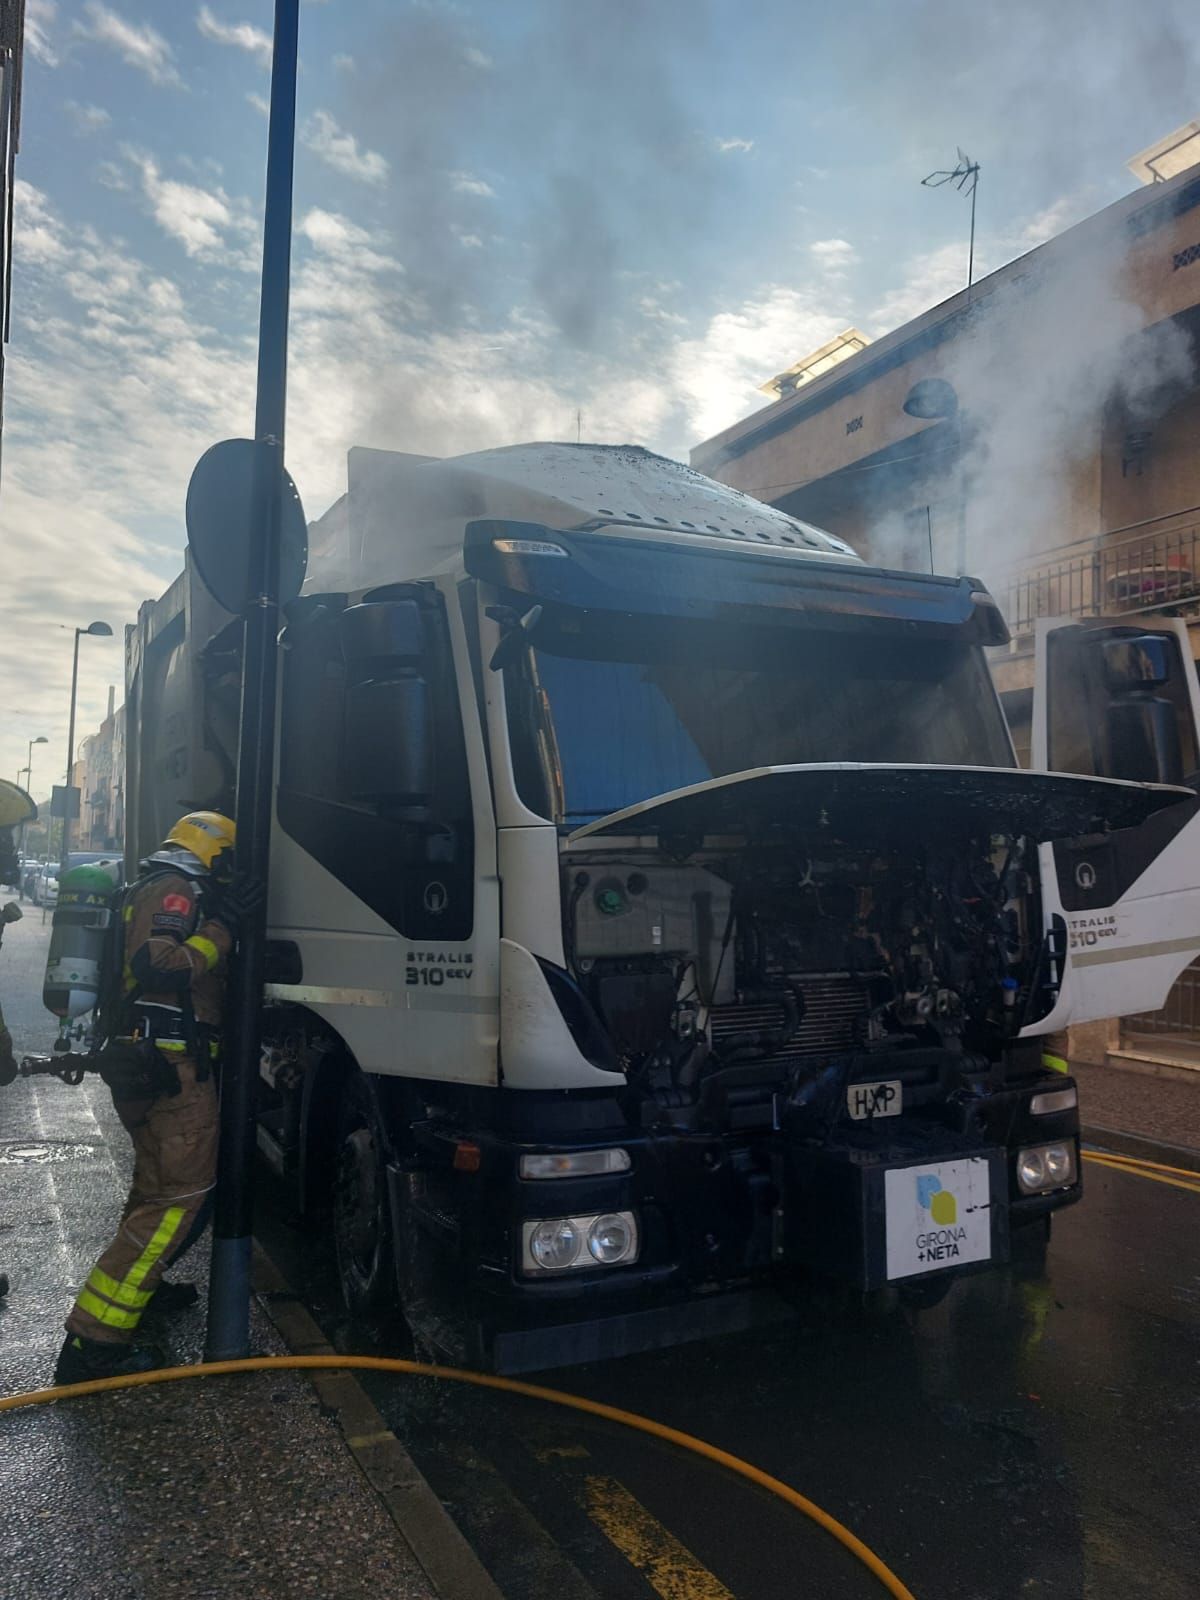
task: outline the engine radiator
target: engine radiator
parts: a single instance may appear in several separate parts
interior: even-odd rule
[[[850,1050],[856,1041],[855,1023],[869,1009],[866,985],[860,976],[845,973],[791,974],[789,980],[805,998],[805,1013],[798,1032],[786,1047],[769,1059],[785,1061]],[[782,1026],[784,1018],[783,1006],[758,996],[752,1001],[713,1008],[711,1015],[712,1043],[718,1053],[724,1041],[746,1031],[759,1031]]]

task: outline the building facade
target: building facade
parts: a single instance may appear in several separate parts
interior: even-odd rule
[[[1028,760],[1033,675],[1032,632],[1037,618],[1164,614],[1187,618],[1194,656],[1200,649],[1200,165],[1136,191],[696,447],[690,459],[696,468],[845,537],[868,561],[885,566],[972,574],[988,584],[1005,612],[1014,640],[991,663],[1020,756]],[[1136,1020],[1127,1031],[1178,1034],[1200,1043],[1200,972],[1185,975],[1164,1014]]]
[[[114,708],[115,687],[109,686],[107,715],[97,731],[80,741],[71,781],[80,790],[80,817],[73,830],[74,848],[83,851],[111,850],[120,854],[124,849],[125,707]]]

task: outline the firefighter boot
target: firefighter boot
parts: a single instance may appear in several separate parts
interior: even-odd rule
[[[56,1384],[67,1385],[102,1378],[121,1376],[155,1369],[163,1364],[151,1349],[125,1344],[90,1340],[77,1335],[68,1334],[58,1358],[54,1374]]]
[[[151,1308],[161,1314],[169,1315],[195,1305],[199,1297],[196,1285],[189,1281],[171,1282],[164,1279],[160,1281],[151,1301]]]

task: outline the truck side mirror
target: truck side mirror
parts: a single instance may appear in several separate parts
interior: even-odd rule
[[[1105,710],[1110,773],[1125,780],[1178,785],[1184,782],[1184,768],[1177,710],[1170,698],[1154,693],[1171,682],[1174,639],[1168,635],[1146,631],[1105,639],[1101,644],[1104,684],[1110,698]]]
[[[1160,784],[1183,785],[1185,776],[1176,710],[1171,701],[1148,694],[1132,693],[1112,701],[1106,709],[1106,719],[1111,772],[1127,780]]]
[[[489,670],[498,671],[520,658],[543,614],[543,606],[537,604],[520,617],[508,607],[488,607],[488,616],[499,622],[503,631],[500,639],[489,661]]]
[[[343,754],[346,765],[346,788],[353,799],[373,802],[414,822],[426,822],[434,784],[434,748],[429,687],[421,673],[424,651],[424,625],[419,605],[413,599],[359,604],[343,612],[339,619],[342,652],[347,671]]]
[[[1168,635],[1147,633],[1131,637],[1110,638],[1103,641],[1102,648],[1105,683],[1110,692],[1118,695],[1161,687],[1169,682],[1171,675],[1170,647],[1175,641]]]

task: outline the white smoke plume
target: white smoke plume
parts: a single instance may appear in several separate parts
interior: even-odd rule
[[[958,414],[914,440],[914,451],[928,452],[922,480],[911,488],[912,511],[882,510],[895,492],[879,482],[881,509],[868,537],[871,558],[883,564],[927,565],[928,556],[922,500],[926,498],[937,570],[965,570],[1001,588],[1007,572],[1057,547],[1106,531],[1098,461],[1106,437],[1106,419],[1116,416],[1125,432],[1149,428],[1194,380],[1195,363],[1190,332],[1172,320],[1151,324],[1129,281],[1128,252],[1133,239],[1119,217],[1107,227],[1097,220],[1026,258],[1004,283],[980,286],[961,332],[943,345],[937,369],[958,394]]]

